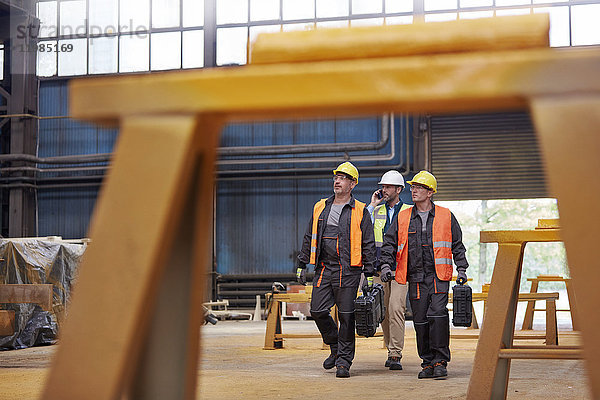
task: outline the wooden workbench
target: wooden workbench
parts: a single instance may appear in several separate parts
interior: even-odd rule
[[[211,240],[215,153],[221,128],[228,121],[375,115],[388,112],[437,113],[530,109],[535,123],[551,195],[558,198],[564,239],[573,285],[580,304],[581,329],[592,396],[600,399],[600,371],[594,364],[600,357],[600,344],[595,336],[600,324],[598,312],[600,269],[595,267],[598,234],[581,235],[582,230],[600,225],[600,209],[593,206],[599,197],[600,145],[600,49],[548,49],[548,15],[524,16],[434,24],[413,24],[399,34],[414,41],[415,46],[385,46],[396,32],[386,27],[331,33],[332,48],[326,49],[327,59],[312,59],[310,48],[301,61],[228,68],[124,76],[78,79],[70,82],[70,109],[72,117],[121,128],[114,159],[98,200],[89,234],[93,241],[81,266],[70,309],[44,392],[44,399],[86,399],[144,398],[195,399],[204,283]],[[509,296],[519,278],[523,244],[558,232],[516,234],[507,232],[486,238],[501,241],[486,315],[468,393],[468,399],[504,398],[506,381],[488,378],[498,376],[498,358],[510,355],[498,349],[511,338],[506,323],[515,321],[510,312],[516,303],[516,294]],[[298,45],[297,37],[283,33],[289,47]],[[355,35],[368,37],[367,43],[351,39]],[[110,249],[112,262],[106,264],[106,252]]]
[[[577,322],[577,315],[576,302],[571,281],[572,279],[554,275],[539,275],[534,278],[527,278],[527,282],[531,282],[530,293],[538,293],[539,282],[561,282],[565,284],[569,305],[569,309],[561,309],[555,311],[567,311],[570,313],[573,330],[579,330]],[[544,309],[535,309],[536,301],[529,301],[527,305],[521,330],[529,330],[533,328],[534,311],[541,311]]]
[[[515,320],[519,296],[520,281],[525,247],[528,242],[561,242],[560,229],[505,231],[481,231],[480,236],[481,243],[498,243],[498,251],[488,297],[487,308],[476,352],[467,398],[505,398],[508,385],[511,359],[518,358],[534,358],[579,359],[584,357],[580,347],[565,347],[517,346],[513,345]],[[547,303],[554,313],[546,315],[550,320],[545,322],[556,326],[556,308]],[[532,296],[533,292],[525,295]]]

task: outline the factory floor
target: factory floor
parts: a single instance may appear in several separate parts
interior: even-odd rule
[[[414,331],[411,321],[407,322],[405,346],[402,371],[390,371],[382,365],[387,357],[380,338],[358,338],[356,355],[349,379],[336,379],[334,370],[325,371],[320,365],[329,353],[321,348],[321,342],[318,338],[286,339],[284,349],[262,351],[266,321],[221,321],[216,325],[203,326],[202,351],[198,399],[322,399],[326,398],[363,399],[420,398],[465,399],[477,341],[473,339],[451,339],[452,360],[448,367],[448,380],[418,380],[417,375],[420,370],[420,361],[417,355]],[[586,386],[583,362],[578,360],[516,360],[512,362],[507,399],[593,399]],[[35,399],[41,392],[56,345],[12,351],[0,352],[0,399]],[[314,321],[283,321],[283,333],[317,333]],[[560,344],[579,344],[577,335],[562,326],[559,319]],[[461,328],[452,328],[452,334],[472,333]],[[541,344],[542,340],[528,340],[527,344]],[[533,326],[543,330],[543,324]]]

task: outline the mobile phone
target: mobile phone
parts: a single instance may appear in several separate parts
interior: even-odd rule
[[[382,191],[381,189],[377,191],[376,194],[379,199],[381,199],[383,196]]]

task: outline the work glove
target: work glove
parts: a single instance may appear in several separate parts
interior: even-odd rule
[[[381,268],[381,271],[380,278],[382,282],[390,282],[394,277],[393,272],[392,272],[390,267],[388,264],[384,264]]]
[[[467,276],[465,270],[465,268],[457,268],[457,273],[458,271],[456,282],[457,284],[462,285],[466,283],[467,281]]]
[[[306,268],[304,268],[298,267],[296,273],[297,282],[301,284],[302,285],[306,285],[307,282],[306,277]]]
[[[363,295],[367,295],[371,290],[373,287],[373,277],[371,276],[367,277],[364,278],[362,289]]]

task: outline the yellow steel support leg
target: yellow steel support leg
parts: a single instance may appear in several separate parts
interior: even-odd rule
[[[595,230],[600,224],[600,209],[595,205],[600,197],[600,158],[598,154],[600,150],[600,94],[582,94],[542,97],[534,99],[532,103],[532,112],[546,166],[546,174],[551,192],[558,200],[561,224],[561,234],[564,241],[573,285],[576,293],[578,314],[586,317],[576,320],[581,329],[588,377],[593,398],[600,398],[600,370],[594,365],[600,357],[600,342],[597,338],[598,327],[600,327],[600,314],[597,310],[600,303],[600,293],[597,288],[600,277],[595,251],[598,247],[598,236]]]
[[[467,399],[505,399],[510,367],[510,359],[500,359],[499,354],[500,349],[511,347],[514,333],[514,326],[523,255],[525,243],[500,243],[488,296],[487,307],[483,322],[483,326],[478,343],[474,361],[474,365],[467,394]]]
[[[271,299],[270,305],[267,311],[267,317],[265,339],[265,343],[263,349],[268,350],[272,350],[283,347],[283,340],[275,340],[275,334],[282,333],[281,324],[281,302],[276,299]]]
[[[547,299],[546,302],[546,345],[558,345],[557,319],[556,316],[556,301],[553,299]]]
[[[60,343],[43,397],[47,399],[116,399],[126,395],[137,398],[195,398],[204,267],[208,260],[203,256],[209,243],[214,156],[220,124],[216,119],[172,116],[168,117],[129,117],[123,121],[112,170],[101,192],[91,227],[92,242],[83,261],[69,314],[60,336]],[[199,126],[202,130],[202,137],[196,133]],[[160,363],[160,379],[156,379]]]
[[[521,330],[531,330],[533,325],[534,310],[536,301],[528,301],[524,318]],[[530,293],[537,293],[539,282],[538,280],[533,280],[531,283]]]
[[[567,293],[569,303],[569,307],[571,316],[573,330],[576,331],[580,330],[577,312],[578,314],[576,297],[574,292],[571,280],[566,280],[565,282]]]

